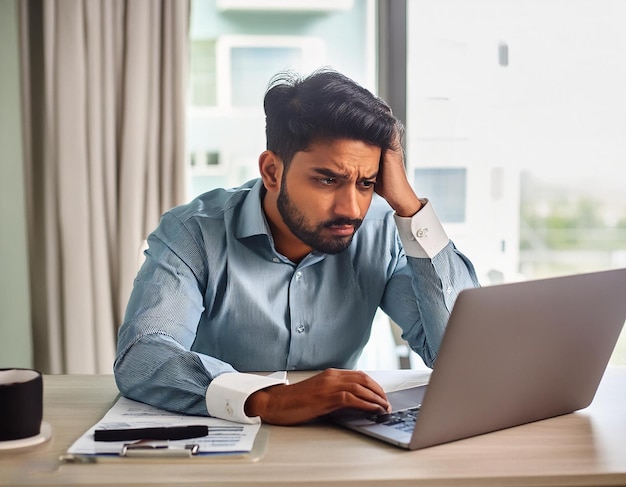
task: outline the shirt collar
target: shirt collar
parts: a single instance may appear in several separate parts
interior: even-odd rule
[[[235,234],[237,239],[244,239],[257,236],[265,235],[272,250],[272,254],[286,261],[286,257],[282,256],[276,252],[272,235],[269,228],[262,206],[262,199],[265,194],[266,190],[260,177],[256,182],[252,181],[246,184],[249,188],[246,195],[243,197],[243,201],[239,207],[239,212],[235,205]],[[302,260],[300,267],[313,264],[325,258],[326,254],[317,251],[313,251]],[[247,185],[252,183],[252,187]]]
[[[236,238],[246,238],[259,235],[266,235],[271,239],[271,234],[262,207],[262,198],[265,193],[265,189],[260,177],[250,188],[241,205],[239,211],[235,210],[238,214],[236,218]]]

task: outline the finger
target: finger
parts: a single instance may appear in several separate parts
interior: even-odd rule
[[[387,400],[383,387],[370,376],[364,372],[360,371],[345,371],[344,380],[361,385],[372,391],[384,399]]]
[[[390,404],[386,397],[384,391],[376,391],[361,385],[353,385],[348,389],[348,393],[353,395],[356,401],[363,402],[385,411],[389,409]]]
[[[327,392],[334,390],[337,394],[334,398],[339,403],[332,406],[339,407],[354,406],[354,404],[360,402],[367,403],[367,409],[380,408],[386,411],[390,406],[385,393],[382,387],[368,375],[360,371],[341,371],[331,370],[327,372],[328,387]]]

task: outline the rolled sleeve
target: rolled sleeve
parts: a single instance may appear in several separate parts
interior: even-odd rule
[[[245,414],[244,406],[247,399],[251,394],[259,390],[275,385],[288,383],[286,379],[281,379],[253,374],[233,372],[234,373],[226,373],[214,378],[208,387],[206,395],[206,404],[209,415],[215,417],[241,423],[254,424],[262,422],[259,417],[250,417]]]
[[[428,200],[422,200],[423,204],[422,208],[412,217],[401,217],[395,214],[394,216],[401,240],[407,256],[421,258],[432,258],[445,248],[449,242],[449,238],[437,216],[432,206]]]

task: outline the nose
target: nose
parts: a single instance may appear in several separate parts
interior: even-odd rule
[[[335,195],[334,208],[334,212],[337,217],[352,219],[356,219],[361,218],[361,209],[359,203],[359,198],[360,196],[356,188],[350,185],[346,185],[346,186],[337,191]]]

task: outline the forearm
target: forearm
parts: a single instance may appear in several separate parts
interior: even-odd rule
[[[432,259],[408,257],[408,264],[412,272],[412,288],[416,298],[419,320],[413,322],[411,326],[405,328],[403,335],[413,350],[417,352],[424,360],[427,365],[432,366],[436,358],[447,323],[455,301],[458,295],[463,289],[475,287],[479,285],[471,262],[462,254],[456,250],[453,243],[449,242],[447,246]]]
[[[403,337],[409,344],[424,360],[426,364],[432,366],[436,357],[451,310],[458,294],[462,289],[479,286],[472,263],[465,256],[456,250],[435,214],[430,203],[423,199],[424,205],[420,212],[410,218],[395,217],[396,223],[406,256],[407,264],[394,275],[387,287],[382,308],[403,328]]]
[[[149,334],[140,337],[125,349],[121,347],[114,365],[115,378],[120,392],[127,397],[168,410],[197,415],[208,415],[205,397],[207,388],[212,379],[222,373],[233,370],[228,364],[217,363],[212,371],[207,370],[198,354],[185,350],[170,338],[160,334]],[[124,344],[124,336],[119,343]]]
[[[258,418],[247,416],[244,411],[244,405],[248,397],[257,390],[273,385],[284,383],[285,379],[279,379],[239,373],[229,364],[209,356],[186,350],[168,336],[157,334],[143,335],[129,347],[122,349],[115,363],[115,377],[120,392],[127,397],[168,410],[197,415],[208,415],[239,422],[250,423],[258,422]],[[125,344],[124,336],[120,336],[120,344]]]

